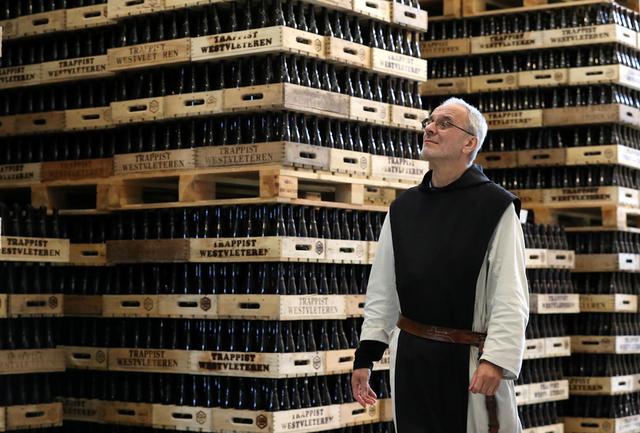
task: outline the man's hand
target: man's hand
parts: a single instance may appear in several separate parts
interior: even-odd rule
[[[502,368],[495,365],[487,361],[481,361],[473,376],[468,390],[473,393],[479,393],[488,396],[494,396],[501,382],[503,375]]]
[[[369,387],[369,380],[371,372],[367,367],[353,370],[351,381],[353,398],[365,408],[369,405],[375,404],[377,396],[373,390]]]

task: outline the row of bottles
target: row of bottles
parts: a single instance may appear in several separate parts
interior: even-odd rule
[[[526,429],[551,425],[561,423],[562,421],[558,414],[558,402],[551,402],[546,403],[518,406],[518,413],[523,429]]]
[[[640,130],[617,124],[605,124],[592,126],[586,125],[579,128],[571,127],[523,129],[500,131],[492,131],[487,137],[482,149],[488,152],[497,152],[554,148],[606,145],[623,145],[635,149],[640,149]]]
[[[416,57],[420,56],[418,31],[412,31],[374,20],[369,20],[340,11],[323,8],[305,2],[292,0],[247,0],[211,5],[200,8],[189,8],[135,17],[123,20],[118,25],[118,38],[119,46],[127,46],[180,38],[205,36],[282,25],[324,36],[330,36],[356,43]]]
[[[581,5],[577,7],[566,7],[554,9],[525,11],[527,12],[491,15],[485,17],[460,20],[446,20],[429,23],[428,40],[441,40],[526,32],[591,26],[595,25],[616,24],[634,31],[640,31],[640,19],[638,13],[614,3],[606,4]]]
[[[60,218],[55,208],[52,213],[48,215],[46,207],[35,208],[29,205],[24,205],[14,204],[10,206],[0,203],[0,233],[4,236],[48,237],[49,238],[61,238],[61,233]]]
[[[636,415],[640,415],[640,393],[636,392],[632,393],[610,396],[582,396],[572,395],[570,401],[565,405],[564,414],[565,417],[609,418],[622,418]]]
[[[0,268],[3,278],[16,282],[14,293],[50,293],[63,292],[68,295],[82,295],[181,294],[225,294],[330,295],[365,294],[367,285],[369,265],[309,263],[264,263],[198,263],[123,265],[106,267],[54,268],[52,272],[39,271],[38,275],[26,275],[31,268],[6,266]],[[29,284],[40,278],[37,289]],[[28,289],[19,291],[23,286]]]
[[[526,274],[530,293],[542,294],[565,293],[574,293],[574,287],[571,276],[571,271],[567,269],[527,269]]]
[[[621,231],[603,231],[601,232],[577,232],[569,233],[568,237],[570,248],[574,250],[576,254],[615,254],[619,253],[640,254],[640,234],[636,233]]]
[[[484,171],[488,177],[508,190],[527,189],[570,188],[612,186],[616,186],[634,189],[640,189],[640,171],[625,166],[611,165],[590,165],[585,166],[538,167],[532,168],[504,169],[488,169]]]
[[[612,44],[610,45],[601,45],[584,48],[580,47],[569,49],[565,48],[550,50],[539,50],[522,52],[490,54],[481,56],[458,58],[437,58],[429,61],[429,79],[439,79],[493,74],[512,73],[550,69],[584,67],[615,64],[620,64],[640,70],[640,54],[635,50],[624,45]]]
[[[60,338],[61,344],[69,346],[109,347],[156,349],[220,351],[234,352],[281,353],[308,352],[351,349],[356,348],[362,319],[302,321],[203,320],[197,319],[161,319],[151,318],[139,319],[65,318],[65,329]]]
[[[635,336],[640,335],[640,321],[636,314],[624,313],[582,313],[574,315],[569,315],[566,322],[568,335],[588,335],[611,336]]]
[[[568,249],[567,238],[566,234],[559,226],[525,223],[522,226],[526,248],[566,250]]]
[[[73,8],[107,3],[107,0],[0,0],[0,20],[13,19],[22,16],[62,9],[69,9]]]
[[[465,96],[466,101],[475,106],[483,113],[519,110],[544,109],[580,106],[592,106],[604,104],[623,104],[636,108],[640,108],[640,92],[616,85],[590,85],[588,86],[577,86],[557,88],[539,88],[499,91],[488,93],[470,94]],[[438,96],[423,97],[423,108],[432,111],[448,97]]]
[[[83,433],[89,430],[96,433],[166,433],[166,429],[155,429],[151,427],[146,427],[131,425],[123,425],[101,424],[86,423],[74,421],[64,421],[64,433]],[[395,433],[394,422],[386,422],[384,423],[378,423],[364,424],[337,429],[325,430],[325,433]],[[50,429],[41,431],[31,430],[31,433],[63,433],[54,429]]]
[[[297,205],[267,204],[261,205],[217,206],[178,208],[113,213],[109,221],[109,227],[97,227],[107,231],[107,239],[116,240],[163,239],[182,238],[223,238],[275,236],[303,237],[368,241],[378,240],[385,214],[380,212],[325,208]],[[68,222],[76,220],[69,217]],[[103,238],[101,233],[96,239]]]
[[[619,294],[638,295],[640,287],[640,274],[624,272],[601,272],[599,273],[577,273],[573,274],[573,280],[576,291],[582,294]]]
[[[527,340],[543,338],[547,338],[562,337],[566,335],[563,315],[559,314],[531,314],[527,326],[525,333]]]
[[[273,412],[354,402],[351,392],[350,374],[300,378],[270,379],[165,374],[130,373],[68,370],[66,384],[63,388],[64,397],[184,406],[217,407],[228,409],[263,411]],[[370,383],[379,398],[390,398],[388,372],[373,372]]]
[[[0,387],[3,391],[0,394],[0,407],[5,406],[11,406],[41,404],[53,403],[58,394],[58,390],[62,380],[62,373],[40,373],[38,374],[32,374],[0,375]]]
[[[47,317],[40,317],[38,318],[28,318],[0,319],[0,350],[48,349],[55,348],[57,340],[56,336],[57,332],[58,319]]]
[[[519,377],[514,383],[517,385],[563,380],[564,379],[562,367],[562,362],[563,358],[559,357],[550,357],[552,358],[528,359],[523,361]]]
[[[610,377],[640,374],[640,357],[636,354],[623,355],[619,354],[591,354],[573,353],[571,358],[565,358],[564,369],[565,375],[569,376],[592,377]]]

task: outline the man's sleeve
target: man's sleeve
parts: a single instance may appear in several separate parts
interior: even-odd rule
[[[355,354],[354,369],[361,368],[372,368],[374,361],[380,360],[389,342],[390,335],[395,327],[400,310],[396,287],[394,259],[393,246],[389,212],[383,224],[378,242],[375,259],[371,269],[367,289],[363,323],[360,338],[360,344]]]
[[[488,322],[487,336],[481,358],[503,368],[505,379],[514,380],[519,376],[525,345],[525,331],[528,320],[529,308],[529,296],[526,275],[524,235],[512,203],[504,213],[495,231],[488,255],[487,294],[486,302]]]

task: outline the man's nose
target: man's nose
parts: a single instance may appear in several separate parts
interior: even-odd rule
[[[435,124],[433,121],[425,126],[424,130],[427,137],[430,137],[435,134]]]

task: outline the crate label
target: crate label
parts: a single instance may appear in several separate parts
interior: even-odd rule
[[[42,163],[42,171],[41,176],[43,181],[78,179],[95,178],[103,178],[112,176],[113,172],[113,160],[110,158],[104,158],[100,159],[60,161],[55,161]]]
[[[39,182],[41,179],[41,163],[29,163],[25,164],[14,164],[0,165],[0,182],[7,183],[19,183],[27,181]]]
[[[524,110],[486,113],[485,117],[490,128],[498,129],[509,128],[521,128],[542,126],[542,110]]]
[[[209,147],[197,149],[198,163],[198,167],[214,167],[234,165],[246,165],[267,163],[274,162],[280,162],[283,152],[283,143],[262,143],[260,144],[244,144],[229,146],[221,146]]]
[[[556,192],[552,190],[547,191],[548,197],[547,201],[552,202],[581,201],[598,200],[610,200],[613,198],[611,192],[605,188],[593,187],[585,187],[583,188],[564,188]]]
[[[428,169],[428,163],[424,161],[409,159],[405,158],[378,156],[373,155],[371,162],[372,165],[371,170],[371,176],[378,176],[383,178],[404,179],[419,181],[421,181]]]
[[[109,69],[113,71],[118,70],[129,69],[133,67],[141,67],[172,63],[190,61],[190,38],[185,38],[168,41],[151,43],[119,48],[110,49],[108,52],[109,62]]]
[[[470,53],[470,46],[468,38],[462,38],[458,39],[437,40],[422,42],[421,45],[421,53],[423,58],[432,58],[468,54]]]
[[[195,362],[197,366],[198,370],[215,371],[220,373],[233,371],[238,372],[251,372],[255,373],[270,372],[271,368],[271,364],[266,354],[257,353],[235,352],[206,352],[202,354],[199,353]]]
[[[607,394],[623,392],[629,392],[633,390],[634,380],[633,374],[626,376],[604,377],[569,377],[570,391],[585,395],[606,393]]]
[[[579,312],[579,294],[532,294],[532,301],[536,302],[537,311],[540,312],[561,310],[564,312]]]
[[[168,371],[177,370],[184,371],[188,370],[188,362],[185,362],[184,355],[181,351],[172,350],[150,349],[139,349],[130,348],[126,349],[110,349],[108,356],[110,365],[109,368],[116,370],[150,370]]]
[[[616,353],[636,353],[640,352],[640,336],[615,336]]]
[[[81,78],[97,77],[111,75],[107,68],[108,60],[108,55],[100,55],[102,56],[85,57],[44,63],[42,66],[42,82],[54,82],[71,80],[75,80]]]
[[[503,51],[511,51],[529,49],[540,47],[543,42],[543,36],[542,32],[523,32],[519,33],[515,33],[475,37],[471,38],[471,53],[483,53]]]
[[[415,79],[419,81],[427,81],[427,62],[426,60],[375,48],[372,48],[372,67],[374,70],[397,76]]]
[[[344,316],[345,312],[345,300],[343,296],[339,295],[301,295],[297,296],[280,296],[281,303],[280,310],[281,317],[291,320],[294,318],[303,318],[307,319],[313,317],[317,318],[340,317]]]
[[[1,68],[0,69],[0,88],[6,88],[22,86],[39,84],[41,80],[41,67],[40,63],[35,65],[31,65]]]
[[[37,259],[41,261],[48,261],[67,262],[69,257],[69,241],[64,239],[42,238],[20,237],[1,236],[0,241],[2,259],[7,260],[32,259]]]
[[[246,260],[253,257],[258,258],[324,258],[326,248],[323,240],[310,238],[261,237],[263,238],[230,238],[208,239],[192,239],[191,261],[207,261],[211,259],[240,260]]]
[[[544,36],[543,41],[545,48],[590,44],[602,42],[621,42],[619,43],[631,42],[635,45],[635,41],[628,40],[634,32],[633,31],[621,28],[615,24],[606,24],[604,25],[598,25],[560,29],[548,30],[544,31]]]
[[[326,430],[340,428],[340,405],[333,405],[331,406],[326,406],[301,409],[278,412],[273,412],[273,423],[274,430],[285,432],[296,432]]]
[[[147,152],[119,155],[114,156],[114,175],[120,175],[135,173],[186,169],[195,168],[195,152],[191,149],[179,149],[174,150]]]
[[[63,405],[63,414],[65,420],[96,422],[100,421],[101,415],[101,401],[92,399],[61,398],[58,400],[61,401]]]
[[[34,371],[64,371],[65,367],[64,355],[62,350],[58,349],[28,349],[26,350],[8,350],[0,351],[0,372],[20,373]]]

